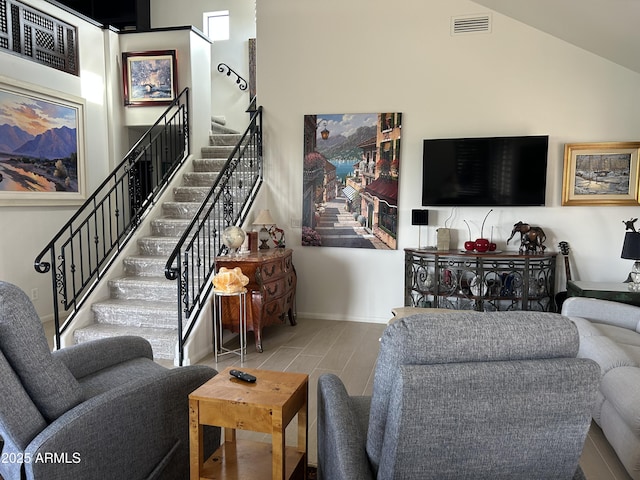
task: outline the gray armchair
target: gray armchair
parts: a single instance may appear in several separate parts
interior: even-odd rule
[[[188,394],[216,374],[215,370],[202,366],[167,369],[154,362],[149,342],[139,337],[119,337],[80,344],[51,353],[40,320],[27,296],[18,287],[0,281],[0,475],[5,480],[38,479],[54,480],[83,479],[185,479],[189,476]],[[219,444],[220,430],[211,426],[205,434],[206,452],[213,451]]]
[[[493,313],[459,312],[440,314],[425,313],[404,318],[388,326],[383,335],[374,374],[373,395],[369,397],[350,396],[337,376],[330,374],[321,375],[318,385],[318,475],[323,480],[382,479],[422,480],[431,479],[561,479],[584,478],[578,464],[590,423],[599,377],[599,366],[590,360],[575,358],[578,350],[578,335],[574,323],[559,315],[539,312],[499,312]]]

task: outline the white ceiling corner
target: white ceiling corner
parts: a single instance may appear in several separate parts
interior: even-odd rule
[[[634,71],[640,73],[640,29],[637,25],[640,20],[640,0],[473,0],[478,4],[538,29]]]

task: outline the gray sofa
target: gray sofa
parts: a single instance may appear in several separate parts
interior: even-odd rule
[[[425,313],[401,318],[388,326],[383,333],[374,375],[373,395],[369,397],[350,396],[337,375],[323,374],[318,382],[318,475],[325,480],[400,479],[404,480],[451,479],[561,479],[584,478],[578,464],[590,423],[599,374],[598,364],[578,357],[578,332],[573,323],[557,314],[536,312],[454,312],[433,314]]]
[[[640,479],[640,308],[616,302],[580,297],[569,297],[563,304],[562,313],[572,319],[577,326],[580,334],[580,343],[579,356],[595,360],[601,366],[601,379],[596,403],[593,413],[593,419],[601,427],[602,431],[631,477],[636,480]]]
[[[81,344],[51,353],[40,320],[27,296],[18,287],[0,281],[0,456],[0,476],[6,480],[39,479],[45,480],[94,479],[169,479],[182,480],[189,477],[188,394],[216,374],[215,370],[202,366],[167,369],[153,362],[150,344],[140,337],[118,337]],[[213,451],[220,441],[220,430],[211,426],[205,433],[206,453]]]

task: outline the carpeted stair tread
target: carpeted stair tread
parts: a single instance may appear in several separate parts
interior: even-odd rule
[[[197,202],[202,202],[206,197],[209,193],[211,189],[210,187],[206,187],[184,186],[174,188],[174,201]]]
[[[96,322],[103,324],[117,325],[124,327],[134,327],[157,328],[169,329],[173,330],[177,328],[178,318],[177,306],[176,302],[151,301],[139,300],[106,299],[106,300],[92,304],[92,311]]]
[[[228,155],[227,157],[213,158],[196,158],[192,160],[193,172],[197,173],[202,172],[220,172],[228,159]]]
[[[164,277],[138,276],[129,276],[125,277],[120,277],[109,281],[109,285],[111,298],[137,300],[135,299],[166,301],[177,301],[177,286],[175,281],[168,280]]]
[[[183,186],[203,186],[212,187],[219,175],[219,171],[204,171],[200,172],[190,172],[186,173],[183,177]]]
[[[142,276],[159,277],[164,276],[165,267],[168,257],[161,256],[139,255],[133,255],[125,258],[124,260],[125,274],[132,276]]]
[[[176,237],[148,236],[138,240],[138,245],[141,254],[159,256],[169,256],[173,251],[180,238]]]
[[[215,145],[201,148],[201,153],[202,158],[228,158],[233,151],[235,147],[226,145]]]
[[[242,134],[234,133],[219,133],[221,134],[210,135],[210,146],[230,146],[235,147],[238,142],[242,139]]]
[[[184,232],[190,224],[191,220],[190,218],[183,218],[161,217],[151,221],[152,233],[153,236],[181,237]]]
[[[74,330],[74,338],[76,343],[80,343],[100,338],[103,338],[128,335],[138,336],[147,339],[151,344],[154,356],[158,358],[173,359],[175,355],[175,351],[177,340],[177,329],[122,326],[102,323],[95,323],[85,327]]]
[[[200,203],[196,202],[183,202],[170,201],[166,202],[163,202],[162,207],[163,215],[168,218],[185,218],[192,219],[193,217],[200,207]]]

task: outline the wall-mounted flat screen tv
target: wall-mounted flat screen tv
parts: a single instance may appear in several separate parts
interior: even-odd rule
[[[548,136],[531,136],[431,139],[424,140],[423,163],[422,206],[540,206],[545,204],[547,168]]]

